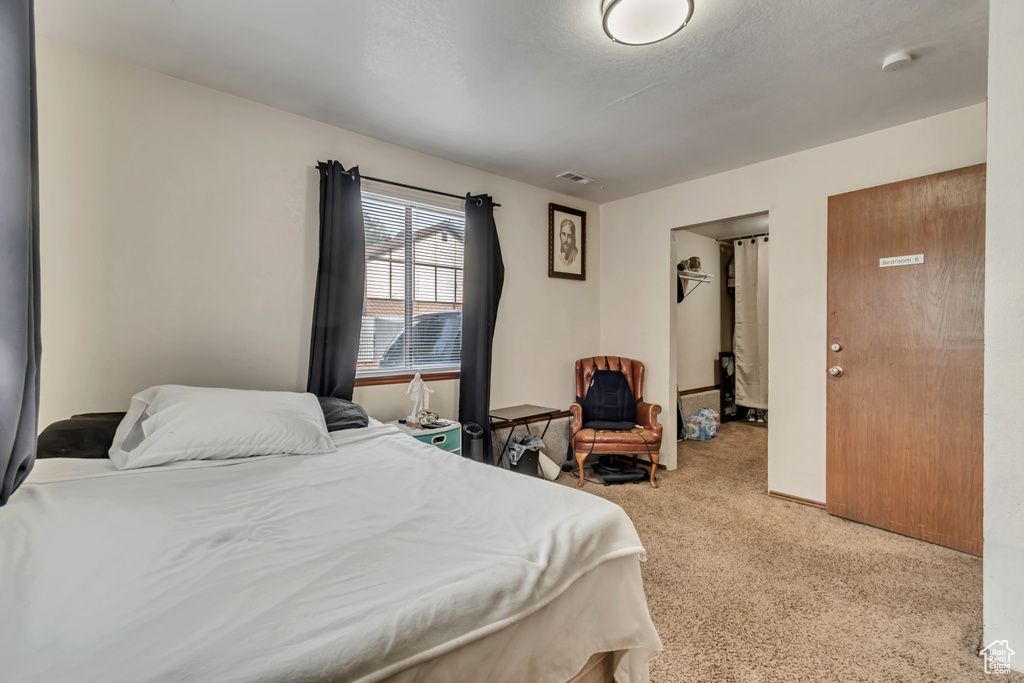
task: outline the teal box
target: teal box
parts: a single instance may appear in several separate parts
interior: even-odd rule
[[[456,422],[449,426],[435,429],[429,429],[411,428],[395,421],[390,423],[399,427],[403,432],[424,443],[433,445],[443,450],[461,455],[461,424]]]

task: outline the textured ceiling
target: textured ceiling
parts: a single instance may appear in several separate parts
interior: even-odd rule
[[[988,0],[698,0],[691,24],[668,41],[640,48],[614,44],[602,33],[599,0],[90,0],[36,0],[37,27],[43,36],[396,144],[601,203],[982,102],[986,96]],[[879,66],[887,53],[908,49],[917,59],[903,70],[885,74]],[[598,179],[586,187],[553,177],[567,169]],[[350,160],[372,175],[372,160]]]

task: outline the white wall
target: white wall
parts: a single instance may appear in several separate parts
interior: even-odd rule
[[[360,166],[362,173],[460,194],[488,192],[503,206],[495,212],[507,272],[494,343],[492,406],[531,402],[565,409],[574,397],[574,360],[598,352],[600,217],[595,205],[414,152],[172,78],[41,39],[37,45],[39,94],[43,359],[40,418],[42,426],[76,412],[126,409],[130,395],[153,384],[175,383],[286,390],[305,388],[318,236],[318,160],[335,159]],[[588,211],[588,282],[547,278],[547,205],[552,201]],[[406,414],[410,405],[401,386],[360,388],[356,395],[376,417],[389,420]],[[433,383],[432,406],[453,417],[457,407],[456,382]]]
[[[989,74],[986,259],[985,358],[984,607],[984,643],[1006,639],[1017,654],[1012,661],[1013,667],[1024,672],[1024,479],[1022,448],[1024,441],[1024,394],[1021,390],[1024,367],[1021,341],[1024,336],[1024,277],[1020,263],[1024,250],[1024,230],[1020,229],[1024,212],[1024,78],[1024,5],[1019,0],[992,0],[990,5]]]
[[[721,313],[722,297],[720,283],[721,257],[719,243],[714,239],[683,230],[674,231],[677,261],[697,255],[701,260],[702,269],[713,276],[712,282],[700,284],[689,282],[684,283],[689,292],[683,302],[673,303],[677,332],[677,384],[680,391],[711,386],[717,384],[715,370],[722,347]]]
[[[671,228],[764,211],[771,211],[772,263],[769,282],[771,319],[769,324],[770,370],[769,489],[822,502],[825,494],[825,433],[826,241],[828,196],[984,162],[986,154],[985,105],[975,106],[629,198],[601,206],[603,253],[615,256],[602,260],[601,291],[601,346],[608,351],[644,360],[650,370],[644,395],[664,406],[672,406],[677,342],[670,309],[676,305],[672,266]],[[661,458],[670,468],[676,465],[675,443],[666,439]],[[660,418],[669,425],[674,424],[674,411],[666,410]]]

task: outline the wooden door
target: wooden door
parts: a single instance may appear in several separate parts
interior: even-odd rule
[[[828,368],[842,367],[842,375],[827,377],[827,455],[826,510],[832,514],[978,555],[982,550],[983,367],[985,165],[980,165],[828,198]]]

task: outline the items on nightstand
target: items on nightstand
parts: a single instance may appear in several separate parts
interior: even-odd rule
[[[426,412],[429,407],[429,394],[433,392],[422,379],[420,373],[416,372],[407,389],[406,394],[413,402],[413,409],[406,421],[409,424],[417,424],[421,413]]]
[[[416,414],[418,426],[425,428],[433,428],[435,425],[444,426],[446,421],[441,420],[437,414],[427,410],[421,410]]]
[[[405,433],[422,442],[436,446],[440,449],[461,455],[462,451],[461,436],[462,427],[459,422],[442,420],[438,420],[429,428],[422,428],[397,421],[393,421],[388,423],[396,426]]]

